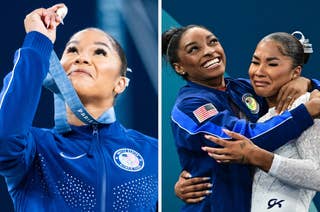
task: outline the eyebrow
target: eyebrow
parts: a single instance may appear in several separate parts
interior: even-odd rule
[[[193,45],[197,43],[196,42],[192,42],[187,44],[186,44],[184,48],[186,51],[188,47]]]
[[[106,47],[110,50],[111,50],[111,47],[107,44],[103,42],[94,42],[94,44],[98,45],[102,45]]]
[[[95,45],[100,45],[104,46],[110,50],[111,50],[110,46],[103,42],[94,42]],[[67,46],[71,44],[79,44],[79,41],[70,41],[65,45]]]
[[[192,43],[187,43],[184,48],[186,51],[188,47],[197,43],[198,42],[190,42]],[[214,35],[211,34],[207,36],[206,37],[207,40],[213,37],[217,39]]]
[[[275,60],[281,60],[277,57],[268,57],[266,60],[269,62]],[[261,60],[260,59],[258,56],[254,55],[253,54],[253,58],[257,60]]]

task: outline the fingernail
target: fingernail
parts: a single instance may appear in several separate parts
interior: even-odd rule
[[[189,172],[189,174],[187,174],[187,178],[192,178],[192,176]]]
[[[200,201],[204,199],[205,199],[205,197],[201,197],[200,200]]]
[[[229,130],[223,128],[222,130],[225,132],[229,132]]]
[[[211,137],[208,135],[204,135],[205,138],[208,139]]]
[[[214,185],[211,183],[210,183],[206,186],[209,188],[210,188]]]
[[[211,177],[203,177],[203,180],[206,181],[211,179]]]
[[[206,190],[206,194],[211,194],[212,192],[212,190]]]

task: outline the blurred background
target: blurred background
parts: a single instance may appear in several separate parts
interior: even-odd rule
[[[2,88],[2,79],[13,67],[13,57],[14,53],[22,44],[25,34],[23,22],[25,16],[34,9],[42,7],[47,8],[54,4],[64,2],[68,8],[68,14],[64,20],[65,25],[59,26],[54,49],[59,57],[60,57],[64,49],[65,44],[74,33],[87,27],[97,27],[103,29],[117,39],[125,50],[128,61],[128,66],[132,69],[132,73],[127,73],[130,80],[130,84],[126,91],[118,97],[115,108],[118,120],[127,128],[132,128],[150,136],[158,137],[158,52],[157,48],[158,42],[157,38],[158,26],[158,0],[106,0],[76,1],[69,0],[59,1],[50,0],[44,1],[39,0],[25,1],[12,0],[1,3],[2,10],[0,14],[1,31],[0,48],[0,83]],[[34,122],[34,126],[41,127],[53,127],[53,98],[50,92],[43,88],[41,100]],[[4,179],[0,176],[0,212],[9,212],[13,211],[12,203],[8,194]]]
[[[241,77],[247,78],[247,73],[250,62],[257,43],[261,39],[266,35],[270,33],[279,31],[291,33],[297,30],[302,31],[312,44],[314,52],[303,69],[302,73],[305,77],[320,79],[320,29],[318,25],[320,2],[316,0],[303,1],[297,0],[287,0],[279,1],[275,0],[261,1],[244,0],[242,1],[210,1],[200,0],[196,1],[170,0],[162,0],[162,32],[173,26],[184,26],[190,24],[197,24],[205,26],[213,32],[219,39],[225,51],[227,58],[227,64],[226,71],[228,75],[234,78]],[[181,171],[170,126],[170,113],[176,97],[179,88],[185,84],[183,80],[174,73],[169,64],[162,60],[162,171],[162,199],[163,211],[178,211],[183,203],[174,195],[174,185]],[[315,202],[320,212],[320,203],[317,195]],[[317,211],[314,203],[309,210],[313,212]]]

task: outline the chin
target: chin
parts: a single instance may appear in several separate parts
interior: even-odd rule
[[[255,89],[255,93],[259,96],[262,97],[266,98],[264,97],[269,97],[270,95],[271,94],[266,91],[262,89]]]
[[[224,69],[221,70],[220,68],[219,70],[217,70],[211,73],[210,76],[212,78],[217,78],[222,77],[225,73]]]

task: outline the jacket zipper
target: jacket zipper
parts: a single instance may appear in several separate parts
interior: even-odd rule
[[[101,176],[101,181],[100,179],[101,185],[102,186],[99,186],[101,190],[100,205],[100,211],[106,211],[106,166],[105,159],[103,155],[102,149],[99,147],[101,146],[100,144],[98,127],[97,125],[93,125],[93,135],[95,139],[96,142],[96,146],[99,157],[99,165],[100,169],[99,172],[103,174],[99,175]]]

